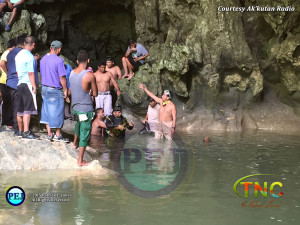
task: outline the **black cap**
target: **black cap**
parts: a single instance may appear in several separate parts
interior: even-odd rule
[[[115,106],[113,109],[113,111],[121,111],[122,113],[122,106]]]

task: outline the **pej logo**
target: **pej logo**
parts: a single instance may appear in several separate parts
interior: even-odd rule
[[[244,189],[244,197],[247,198],[249,197],[249,189],[254,191],[254,194],[257,199],[258,196],[258,191],[260,191],[261,195],[266,198],[268,195],[268,182],[264,181],[262,186],[261,183],[260,183],[256,181],[252,182],[248,181],[243,181],[246,179],[251,177],[260,176],[275,176],[272,174],[252,174],[254,175],[249,175],[242,178],[236,181],[233,187],[233,188],[235,192],[238,196],[243,197],[237,190],[238,186],[241,185]],[[281,192],[277,194],[274,193],[274,190],[275,186],[278,190],[278,187],[282,189],[283,185],[281,182],[269,182],[270,184],[269,188],[271,196],[278,198],[282,196],[283,194],[283,192]]]
[[[173,192],[182,182],[185,178],[188,165],[188,154],[186,146],[181,142],[179,136],[173,141],[163,141],[157,140],[150,136],[144,135],[134,135],[122,145],[119,149],[114,146],[115,151],[116,153],[114,157],[113,164],[115,171],[118,171],[118,179],[123,186],[130,192],[140,197],[147,198],[156,198]]]
[[[8,187],[4,190],[6,190],[6,200],[10,205],[15,206],[19,206],[24,203],[26,196],[25,192],[21,187],[17,186],[11,186],[13,187]]]

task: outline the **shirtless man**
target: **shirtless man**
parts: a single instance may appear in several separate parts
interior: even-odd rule
[[[115,80],[121,79],[122,78],[121,71],[119,67],[120,66],[114,65],[115,61],[114,63],[114,58],[109,56],[108,56],[106,62],[106,71],[110,72],[113,76]],[[112,87],[112,84],[111,85]]]
[[[105,117],[104,114],[104,110],[102,108],[98,108],[96,111],[96,117],[92,124],[92,126],[91,135],[100,136],[104,135],[103,134],[102,130],[107,128],[105,123],[104,121]]]
[[[172,140],[172,138],[175,132],[176,122],[176,106],[172,103],[170,99],[171,99],[170,91],[169,90],[165,90],[161,98],[159,98],[156,96],[146,88],[143,84],[139,84],[138,86],[143,90],[152,98],[158,103],[160,104],[159,117],[159,121],[158,121],[155,133],[155,138],[157,139],[161,139],[164,135],[167,140]]]
[[[115,80],[121,79],[122,77],[121,71],[119,67],[120,66],[114,65],[114,58],[110,56],[108,56],[106,62],[106,71],[111,72]],[[112,82],[110,82],[110,87],[111,85],[110,92],[112,96],[112,103],[113,107],[114,107],[118,99],[117,93],[115,92],[114,87]]]
[[[112,82],[113,86],[116,88],[118,97],[121,93],[120,90],[113,76],[110,72],[106,71],[106,63],[102,62],[98,68],[98,69],[94,74],[96,78],[96,80],[98,91],[98,95],[95,99],[96,104],[96,108],[100,108],[104,109],[104,115],[107,116],[112,114],[112,97],[110,91],[110,82]]]

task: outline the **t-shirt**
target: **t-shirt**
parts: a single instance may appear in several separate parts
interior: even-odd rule
[[[34,72],[35,74],[35,80],[37,84],[38,82],[37,64],[34,57],[30,51],[26,49],[22,49],[16,56],[15,58],[16,70],[18,74],[18,80],[19,78],[18,85],[25,83],[31,84],[28,73],[30,72]]]
[[[47,86],[57,88],[62,88],[62,86],[60,82],[60,77],[65,76],[66,72],[64,64],[63,59],[59,57],[55,54],[50,54],[48,53],[41,59],[40,64],[41,84]]]
[[[69,81],[71,70],[72,72],[72,68],[69,64],[65,64],[66,73],[67,87],[69,90],[70,88],[70,81]]]
[[[8,71],[7,76],[7,80],[6,85],[16,90],[17,90],[18,79],[17,70],[16,72],[15,58],[16,56],[22,49],[18,47],[16,47],[10,51],[7,56],[7,69]]]
[[[150,130],[154,131],[156,127],[156,123],[157,125],[159,118],[159,114],[160,106],[158,103],[153,109],[149,104],[147,113],[148,115],[148,123],[150,127]]]
[[[136,52],[132,52],[131,54],[133,58],[143,56],[147,54],[148,52],[145,47],[141,44],[137,43],[136,50]],[[145,61],[143,60],[138,61],[142,64],[144,64]],[[127,51],[129,51],[130,48],[128,47]]]
[[[0,83],[5,84],[6,84],[7,75],[2,69],[1,67],[1,72]],[[7,56],[9,52],[9,50],[6,50],[2,55],[0,61],[0,62],[4,61],[7,62]]]

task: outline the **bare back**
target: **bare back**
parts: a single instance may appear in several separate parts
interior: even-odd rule
[[[102,73],[98,71],[94,73],[96,80],[98,91],[99,92],[106,92],[110,90],[110,83],[112,76],[113,75],[109,72],[107,71],[104,73]]]

